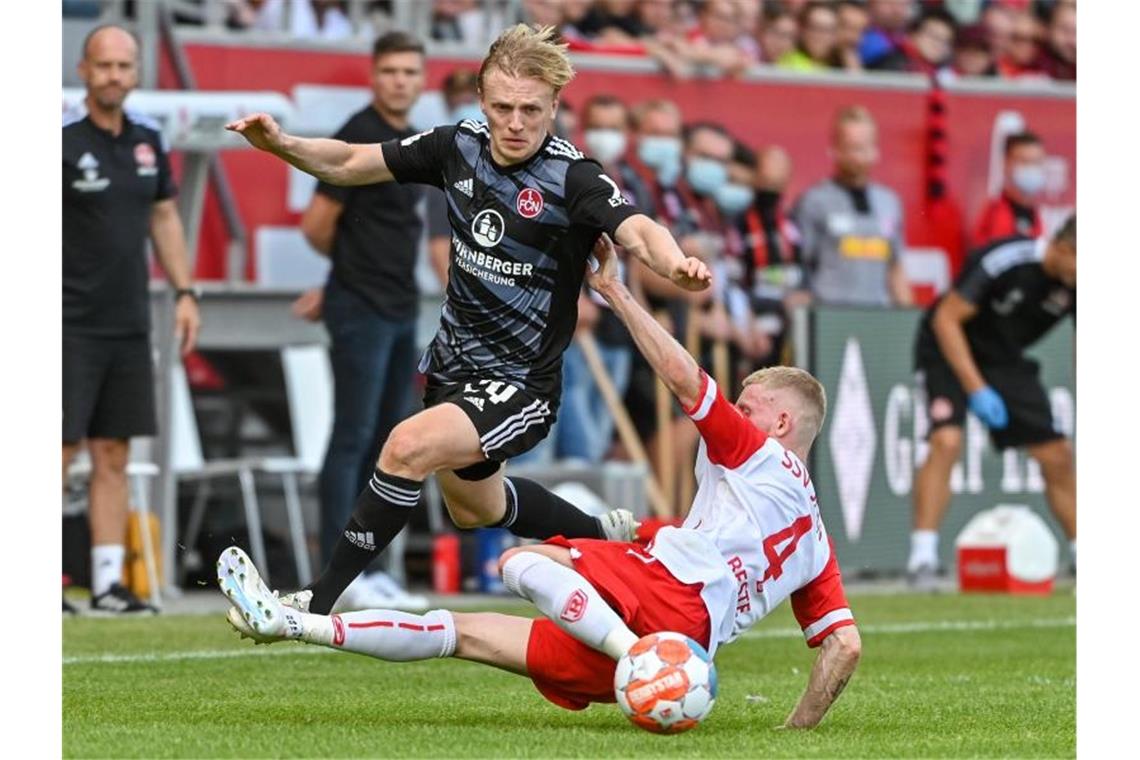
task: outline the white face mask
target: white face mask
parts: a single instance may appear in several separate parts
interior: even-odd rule
[[[609,163],[624,155],[627,145],[626,134],[621,130],[605,128],[607,129],[587,129],[584,133],[584,142],[589,154],[603,164]]]
[[[1017,165],[1013,170],[1011,179],[1014,186],[1023,194],[1030,197],[1036,197],[1044,190],[1047,179],[1044,167],[1036,164]]]

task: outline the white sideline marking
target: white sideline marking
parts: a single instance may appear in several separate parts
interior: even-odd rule
[[[132,654],[112,654],[63,657],[63,665],[153,662],[163,662],[251,657],[324,654],[333,651],[324,647],[297,645],[255,648],[251,646],[244,649],[212,650]],[[1064,617],[1011,622],[992,620],[955,621],[936,621],[859,626],[860,633],[885,635],[950,631],[977,631],[1008,630],[1030,628],[1060,628],[1076,626],[1076,617]],[[740,638],[803,638],[802,630],[792,628],[774,628],[767,630],[754,630],[745,632]]]

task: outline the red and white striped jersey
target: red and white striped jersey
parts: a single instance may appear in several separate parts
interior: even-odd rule
[[[711,619],[710,655],[719,644],[731,641],[791,596],[793,610],[809,646],[818,646],[826,636],[839,627],[854,624],[832,545],[820,517],[814,486],[806,468],[796,455],[755,427],[719,391],[714,381],[702,371],[702,390],[696,406],[687,412],[699,429],[702,438],[696,460],[697,494],[683,526],[661,528],[648,550],[682,583],[703,583],[702,594]]]

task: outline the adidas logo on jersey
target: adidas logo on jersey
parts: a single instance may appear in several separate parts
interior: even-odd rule
[[[344,533],[345,537],[354,545],[367,551],[375,551],[376,547],[373,531],[361,532],[346,530]]]
[[[484,399],[479,397],[467,396],[463,398],[467,402],[477,407],[481,413],[484,409]]]
[[[469,197],[473,197],[473,178],[469,178],[467,179],[461,180],[454,183],[453,187]]]

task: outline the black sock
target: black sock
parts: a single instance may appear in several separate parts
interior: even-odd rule
[[[605,538],[598,519],[584,512],[539,484],[529,479],[513,477],[504,479],[507,505],[504,517],[496,526],[508,529],[514,535],[525,538],[544,539],[559,535],[569,538]]]
[[[334,548],[328,564],[318,578],[308,587],[313,593],[309,609],[314,614],[328,614],[342,593],[403,528],[410,518],[412,509],[418,504],[421,482],[387,474],[377,468],[372,479],[358,497],[354,511]]]

